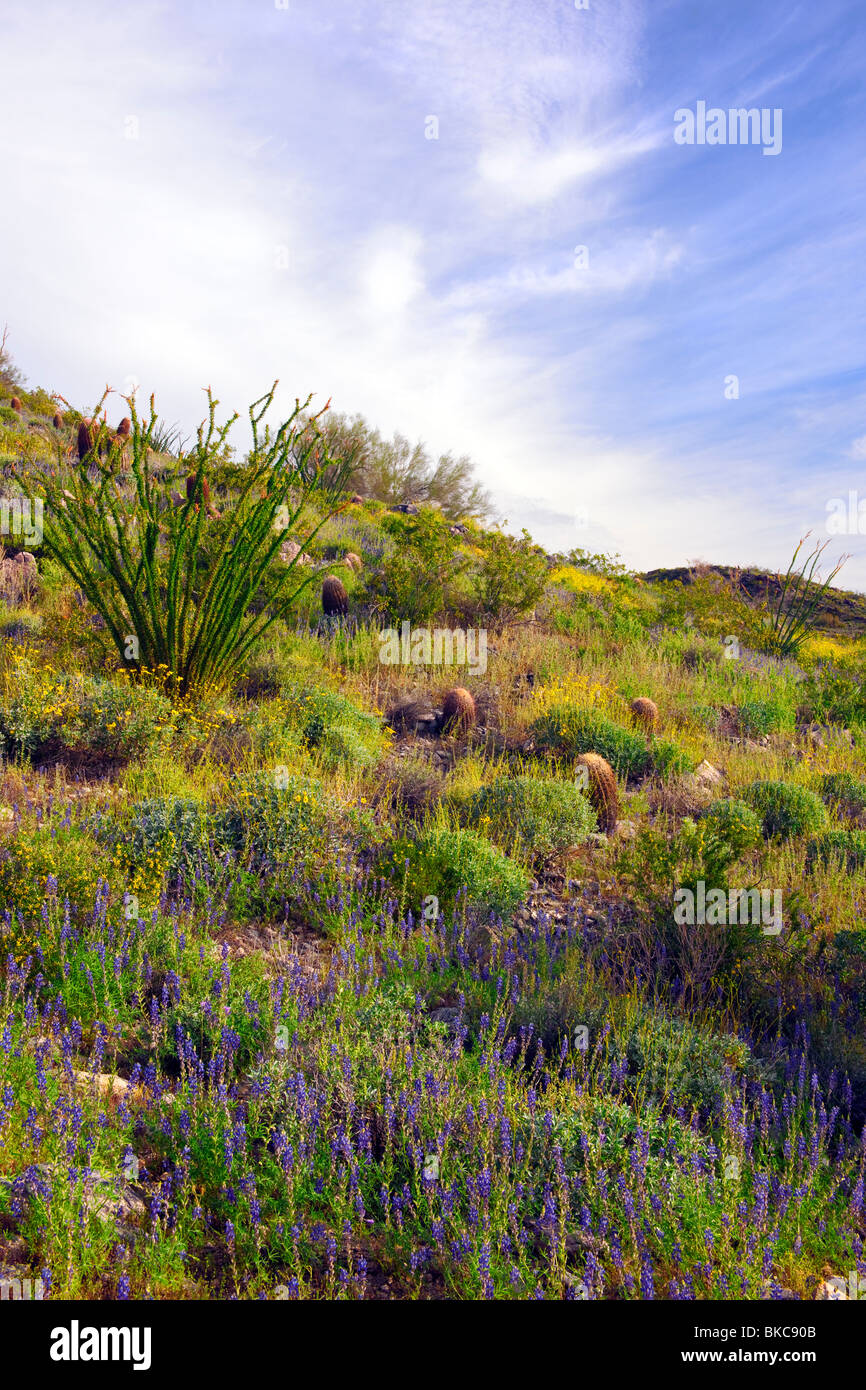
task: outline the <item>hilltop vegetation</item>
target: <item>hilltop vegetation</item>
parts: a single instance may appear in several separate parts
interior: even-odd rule
[[[830,589],[787,655],[762,597],[718,571],[641,578],[609,556],[548,556],[530,540],[484,524],[487,507],[465,458],[434,461],[399,438],[387,445],[362,422],[300,412],[238,460],[219,421],[189,448],[155,416],[125,405],[103,423],[24,385],[0,356],[0,463],[5,498],[47,500],[38,544],[7,531],[0,611],[0,1277],[41,1276],[50,1295],[95,1298],[816,1298],[828,1277],[864,1271],[866,900],[866,648],[858,630],[821,625],[836,592]],[[463,664],[432,665],[432,630],[465,636]],[[406,626],[408,659],[383,661],[382,631]],[[730,910],[741,890],[763,905],[758,917]],[[717,907],[683,921],[683,900]]]

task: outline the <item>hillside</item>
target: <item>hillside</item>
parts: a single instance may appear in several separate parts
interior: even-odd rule
[[[815,629],[830,632],[838,632],[860,638],[866,631],[866,595],[831,586],[820,597],[814,620]],[[713,574],[737,591],[747,600],[762,606],[778,604],[783,576],[754,568],[739,569],[731,566],[707,565],[700,568],[703,572]],[[669,569],[656,569],[643,574],[643,579],[650,584],[677,583],[687,586],[694,582],[695,570],[689,567],[676,567]]]
[[[218,418],[197,448],[109,397],[105,422],[10,382],[0,404],[4,516],[0,672],[0,1279],[39,1278],[52,1296],[253,1299],[816,1299],[863,1264],[866,964],[866,733],[864,597],[832,589],[797,640],[781,644],[765,605],[773,577],[714,566],[631,575],[607,557],[555,557],[479,521],[480,496],[458,469],[459,507],[443,470],[417,503],[358,491],[345,422],[331,432],[304,410],[237,458]]]

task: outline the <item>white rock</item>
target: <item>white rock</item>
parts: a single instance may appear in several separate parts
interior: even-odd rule
[[[724,781],[724,775],[705,759],[700,764],[695,771],[694,776],[696,781],[699,785],[712,786],[718,785]]]

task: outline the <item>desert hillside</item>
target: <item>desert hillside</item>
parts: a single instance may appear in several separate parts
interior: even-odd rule
[[[257,402],[252,449],[235,451],[222,407],[186,442],[140,400],[110,396],[88,413],[8,376],[0,394],[3,548],[0,564],[0,1279],[37,1279],[52,1296],[89,1298],[462,1299],[824,1298],[859,1265],[864,1238],[866,788],[865,599],[798,581],[811,540],[788,578],[705,565],[635,575],[610,555],[553,555],[494,526],[464,460],[436,468],[309,404],[284,423]]]

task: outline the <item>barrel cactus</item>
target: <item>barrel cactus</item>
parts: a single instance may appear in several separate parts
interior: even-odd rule
[[[652,733],[658,723],[658,708],[652,700],[646,697],[638,697],[631,702],[630,709],[635,725],[641,728],[647,733]]]
[[[342,582],[336,576],[330,575],[324,579],[322,587],[322,606],[324,614],[329,617],[342,616],[348,614],[348,594]]]
[[[577,776],[580,783],[584,785],[589,799],[596,812],[600,829],[609,834],[615,829],[618,817],[618,793],[616,776],[610,764],[600,755],[591,752],[580,755],[576,761]]]
[[[443,702],[443,712],[442,727],[444,732],[451,732],[459,729],[465,731],[474,725],[476,717],[475,701],[471,693],[463,687],[455,687],[447,693]]]
[[[79,460],[84,463],[91,458],[94,448],[96,433],[91,419],[85,416],[79,424],[77,435],[77,449]]]

